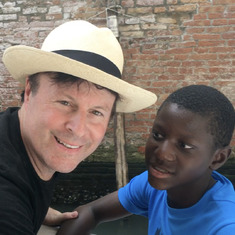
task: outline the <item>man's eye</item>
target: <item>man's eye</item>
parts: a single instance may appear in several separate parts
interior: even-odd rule
[[[100,112],[96,110],[92,111],[93,114],[97,116],[102,116],[104,115]]]
[[[69,106],[70,105],[68,101],[65,101],[63,100],[58,102],[65,106]]]

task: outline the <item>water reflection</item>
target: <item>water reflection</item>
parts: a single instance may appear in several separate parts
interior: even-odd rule
[[[93,232],[93,234],[100,235],[145,235],[149,234],[147,232],[148,222],[146,218],[139,216],[133,215],[131,216],[130,216],[120,220],[109,222],[98,225],[96,229]]]

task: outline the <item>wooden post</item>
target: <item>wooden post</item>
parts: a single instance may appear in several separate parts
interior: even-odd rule
[[[115,140],[115,148],[116,152],[115,161],[116,175],[117,189],[121,188],[122,187],[127,184],[128,180],[128,166],[126,161],[125,148],[125,138],[124,119],[124,114],[120,113],[116,113],[114,118],[115,120],[114,124]]]
[[[121,188],[122,187],[127,184],[128,180],[128,168],[126,160],[125,151],[125,143],[124,118],[124,114],[120,113],[116,113],[114,117],[114,130],[115,150],[116,153],[115,156],[116,180],[117,184],[117,189]],[[119,38],[118,23],[117,17],[116,14],[117,10],[114,6],[114,8],[109,8],[109,12],[107,9],[106,13],[107,23],[107,27],[111,29],[117,39]]]

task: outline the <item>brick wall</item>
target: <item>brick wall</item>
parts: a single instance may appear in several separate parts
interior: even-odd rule
[[[133,114],[125,114],[127,143],[142,148],[149,133],[157,107],[173,90],[189,84],[205,84],[213,86],[226,94],[235,106],[235,0],[229,0],[118,0],[62,0],[35,1],[31,0],[21,0],[17,1],[0,1],[0,57],[8,46],[20,44],[39,47],[45,37],[52,28],[70,19],[85,19],[99,26],[106,26],[106,18],[111,15],[117,15],[119,26],[119,39],[125,53],[125,67],[123,79],[152,91],[157,94],[159,98],[157,104],[151,107]],[[1,62],[0,63],[1,74],[0,79],[0,109],[4,109],[9,106],[19,105],[21,86],[11,78]],[[112,138],[112,130],[111,125],[106,139],[109,143]],[[235,139],[232,144],[235,145]]]

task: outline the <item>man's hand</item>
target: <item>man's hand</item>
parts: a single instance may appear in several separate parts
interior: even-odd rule
[[[55,226],[62,225],[60,224],[66,220],[73,219],[78,217],[78,212],[76,211],[70,212],[66,212],[62,213],[52,208],[49,208],[46,216],[43,223],[45,225],[51,226]]]

